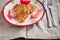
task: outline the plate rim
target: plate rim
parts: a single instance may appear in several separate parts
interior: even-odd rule
[[[42,20],[45,14],[46,14],[46,10],[42,2],[41,1],[37,1],[42,5],[44,12],[43,10],[43,14],[41,18],[35,22],[30,24],[25,25],[20,25],[14,24],[8,21],[4,16],[4,10],[7,5],[11,2],[11,0],[7,2],[3,7],[1,13],[2,11],[2,15],[5,21],[10,24],[14,26],[19,26],[19,27],[23,26],[22,27],[34,25],[35,24]]]

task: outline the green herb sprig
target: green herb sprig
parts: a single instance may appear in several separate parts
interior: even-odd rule
[[[34,4],[37,4],[38,3],[37,0],[36,0]]]
[[[21,11],[24,13],[27,11],[23,8]]]

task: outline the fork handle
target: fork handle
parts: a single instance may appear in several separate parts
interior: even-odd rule
[[[51,25],[49,24],[49,20],[48,15],[46,10],[46,13],[47,25],[48,28],[52,28],[48,25]]]
[[[46,9],[46,14],[47,26],[49,28],[50,28],[52,27],[48,25],[50,25],[48,15],[48,14]],[[47,3],[46,1],[48,0],[42,0],[43,4],[47,10]]]
[[[51,8],[48,7],[48,8],[50,12],[51,18],[52,18],[51,21],[53,27],[56,27],[53,17],[52,13]]]

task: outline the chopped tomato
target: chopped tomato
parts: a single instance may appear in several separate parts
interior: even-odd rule
[[[8,11],[8,16],[10,19],[14,19],[14,16],[11,10]]]
[[[29,4],[31,0],[20,0],[21,5],[22,4],[26,4],[25,5]]]
[[[38,17],[40,13],[40,10],[38,9],[34,9],[36,10],[32,12],[34,13],[32,13],[31,18],[33,18],[33,19]]]

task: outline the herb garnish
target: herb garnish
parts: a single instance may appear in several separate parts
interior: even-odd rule
[[[21,11],[24,13],[27,11],[23,8]]]
[[[35,4],[37,4],[37,0],[35,2]]]
[[[37,20],[33,20],[30,22],[35,22]]]

